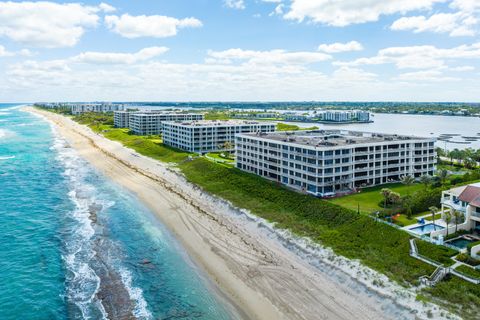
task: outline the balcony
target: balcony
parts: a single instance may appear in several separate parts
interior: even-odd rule
[[[458,211],[465,212],[466,212],[466,207],[463,207],[460,201],[456,201],[448,200],[444,199],[446,200],[442,200],[442,204],[447,207],[451,208]]]

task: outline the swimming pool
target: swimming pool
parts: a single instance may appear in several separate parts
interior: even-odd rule
[[[424,234],[428,234],[433,231],[437,230],[441,230],[445,228],[444,227],[431,223],[423,225],[422,225],[409,229],[408,230],[417,234],[423,235]]]
[[[445,242],[450,245],[451,245],[460,249],[464,249],[467,248],[468,244],[469,244],[476,241],[474,240],[463,237],[461,237]]]

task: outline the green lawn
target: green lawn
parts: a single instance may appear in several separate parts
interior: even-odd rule
[[[179,163],[185,160],[191,154],[165,145],[161,142],[161,138],[157,136],[141,136],[130,134],[128,129],[120,128],[115,128],[109,125],[101,125],[99,126],[91,126],[95,131],[100,132],[109,139],[120,142],[124,145],[144,155],[164,162],[173,163]]]
[[[480,279],[480,270],[475,269],[464,265],[462,265],[454,269],[456,270],[463,273],[467,275],[475,278]]]
[[[383,196],[381,194],[381,189],[388,188],[395,192],[400,193],[400,195],[412,194],[416,191],[425,187],[421,184],[415,184],[408,187],[400,183],[396,183],[392,184],[389,184],[367,188],[362,189],[361,192],[354,194],[336,198],[328,200],[330,202],[341,206],[350,209],[357,211],[358,205],[360,205],[360,210],[361,212],[369,214],[373,212],[382,210],[378,203],[383,200]]]
[[[289,131],[308,130],[316,130],[319,128],[314,126],[312,127],[306,128],[302,128],[297,125],[282,123],[277,123],[277,131]]]
[[[395,218],[394,221],[397,224],[401,226],[406,226],[411,225],[417,223],[418,216],[419,217],[426,215],[430,212],[423,212],[418,214],[412,215],[412,218],[410,219],[404,214],[400,214],[400,216]]]

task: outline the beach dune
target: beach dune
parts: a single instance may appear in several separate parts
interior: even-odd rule
[[[393,315],[386,312],[364,294],[360,293],[316,270],[280,244],[253,231],[238,219],[224,213],[225,206],[186,181],[183,177],[165,164],[140,155],[116,142],[111,141],[66,117],[28,107],[29,112],[40,114],[52,122],[60,135],[87,160],[101,172],[122,186],[136,194],[158,217],[180,241],[194,261],[204,270],[217,288],[237,308],[241,318],[254,319],[393,319]]]

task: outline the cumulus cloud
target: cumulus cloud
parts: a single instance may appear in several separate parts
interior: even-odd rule
[[[330,53],[350,52],[351,51],[359,51],[363,50],[363,48],[362,44],[356,41],[349,41],[351,42],[344,43],[340,43],[338,42],[330,44],[322,44],[318,46],[318,50],[323,52]]]
[[[478,18],[480,7],[480,2],[473,0],[455,0],[450,4],[450,8],[458,10],[456,12],[442,13],[437,13],[428,17],[423,15],[417,16],[403,17],[395,21],[390,27],[393,30],[410,30],[416,33],[424,32],[447,33],[451,36],[473,36],[477,33],[477,29],[479,22]]]
[[[352,67],[356,66],[367,65],[395,64],[397,68],[402,69],[410,68],[413,69],[431,69],[436,68],[438,69],[447,67],[446,60],[471,59],[480,59],[480,43],[475,43],[471,45],[463,45],[451,48],[439,48],[430,45],[418,46],[392,47],[381,49],[376,56],[360,58],[352,61],[344,62],[338,61],[334,62],[335,65]]]
[[[74,62],[94,64],[133,64],[138,62],[145,61],[149,60],[163,54],[169,50],[167,47],[148,47],[150,48],[145,48],[135,53],[131,53],[95,52],[85,52],[71,58],[70,57],[70,61]]]
[[[331,59],[330,55],[324,53],[303,51],[293,52],[289,52],[284,50],[280,50],[258,51],[235,48],[236,49],[230,49],[223,51],[208,51],[209,62],[222,63],[230,63],[236,61],[259,65],[284,64],[293,64],[298,65],[307,64],[324,61]]]
[[[77,3],[63,3],[45,2],[0,2],[0,36],[6,37],[14,41],[30,46],[51,48],[62,47],[71,47],[78,43],[78,42],[87,29],[94,28],[97,24],[99,19],[97,12],[107,9],[106,4],[100,5],[104,8],[99,7],[87,6]]]
[[[105,22],[108,28],[124,37],[129,38],[149,37],[160,38],[175,36],[181,28],[196,28],[202,26],[202,21],[192,17],[183,19],[179,19],[166,16],[154,15],[148,16],[144,15],[136,16],[132,16],[128,14],[124,14],[120,16],[110,15],[105,17]]]
[[[287,19],[299,21],[310,20],[315,23],[323,24],[340,27],[367,22],[377,21],[381,15],[389,15],[397,13],[404,13],[415,10],[421,10],[430,9],[434,3],[443,2],[446,0],[345,0],[340,1],[336,0],[292,0],[290,10],[283,16]]]
[[[245,9],[246,6],[245,5],[244,0],[224,0],[224,5],[229,8],[234,9],[241,10]]]

